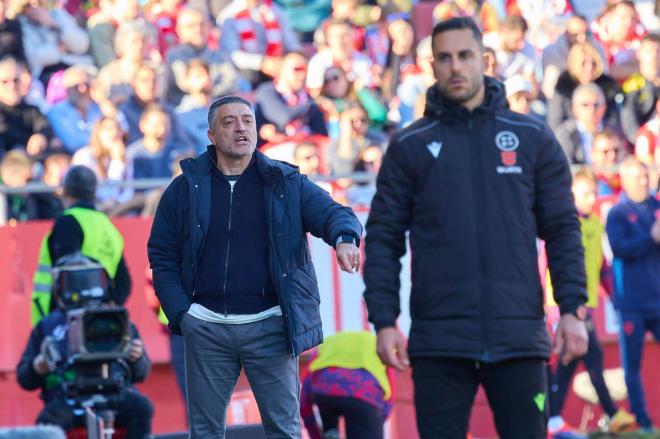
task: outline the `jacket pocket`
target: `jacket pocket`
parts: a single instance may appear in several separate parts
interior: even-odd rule
[[[312,263],[310,263],[292,271],[289,276],[289,293],[290,311],[293,323],[293,331],[295,335],[299,335],[308,331],[321,324],[320,312],[319,310],[320,300],[319,291]]]

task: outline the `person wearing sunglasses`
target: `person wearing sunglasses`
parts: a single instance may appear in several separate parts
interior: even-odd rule
[[[618,126],[611,124],[605,119],[606,109],[606,102],[601,88],[594,83],[588,83],[577,87],[572,97],[572,111],[573,117],[562,123],[555,131],[558,140],[565,152],[571,164],[591,164],[593,161],[591,153],[595,135],[607,127],[618,132]]]

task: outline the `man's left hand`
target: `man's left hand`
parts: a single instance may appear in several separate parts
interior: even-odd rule
[[[566,365],[574,359],[582,356],[587,352],[588,344],[588,335],[585,322],[579,319],[575,316],[571,314],[564,314],[561,318],[558,325],[553,349],[554,353],[561,356],[560,360]]]
[[[138,361],[143,354],[144,350],[143,344],[142,340],[138,339],[132,339],[131,342],[129,352],[129,361],[134,362]]]
[[[360,263],[360,250],[355,244],[351,243],[339,243],[336,248],[336,255],[337,261],[341,269],[346,272],[351,273],[355,272],[358,267]]]

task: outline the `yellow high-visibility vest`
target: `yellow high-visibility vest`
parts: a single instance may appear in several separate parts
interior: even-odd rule
[[[123,237],[105,214],[96,210],[76,207],[65,210],[62,215],[72,215],[79,224],[83,232],[82,254],[93,259],[103,266],[110,278],[114,279],[122,256],[124,245]],[[33,279],[31,314],[31,321],[33,326],[37,324],[43,316],[50,313],[52,289],[52,261],[48,247],[49,231],[42,240],[39,253],[38,266]]]

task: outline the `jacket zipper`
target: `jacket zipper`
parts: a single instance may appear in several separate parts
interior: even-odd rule
[[[226,318],[228,314],[227,302],[228,300],[227,289],[227,285],[228,269],[230,252],[231,234],[231,225],[232,215],[233,197],[234,185],[230,184],[230,194],[229,213],[227,235],[228,235],[227,242],[226,256],[225,265],[223,285],[223,291],[225,308],[224,312]]]
[[[482,317],[481,321],[482,325],[482,329],[483,351],[480,358],[483,361],[489,361],[491,355],[489,351],[489,338],[488,329],[490,321],[490,302],[488,293],[485,290],[485,284],[484,279],[486,268],[486,256],[484,246],[484,231],[483,227],[477,227],[477,234],[479,245],[479,263],[480,273],[479,280],[480,302]],[[485,213],[487,209],[483,209],[485,197],[484,171],[483,167],[484,159],[482,150],[476,147],[476,169],[473,169],[475,182],[475,195],[478,195],[478,200],[475,196],[475,203],[477,208],[482,207],[481,211]],[[472,114],[468,122],[468,127],[471,133],[479,131],[474,129],[474,120]],[[484,224],[489,224],[485,220]]]

